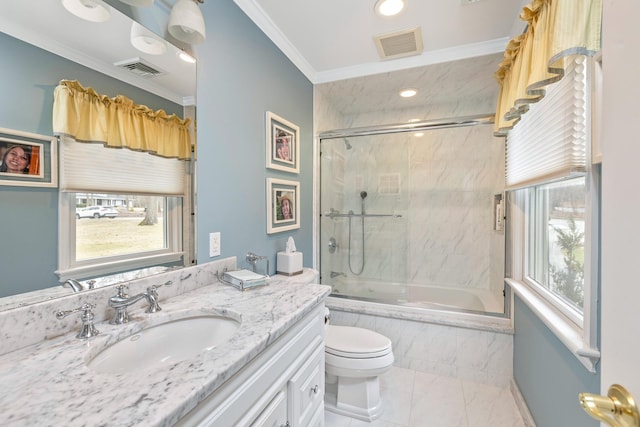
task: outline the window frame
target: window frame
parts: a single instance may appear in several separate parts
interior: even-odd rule
[[[544,251],[542,248],[548,247],[548,233],[540,227],[536,226],[541,224],[538,220],[534,225],[530,218],[527,214],[525,217],[525,230],[524,235],[525,239],[524,268],[523,281],[530,286],[551,304],[563,315],[579,327],[582,327],[584,320],[584,303],[582,312],[578,311],[555,293],[537,281],[531,273],[533,268],[529,264],[531,259],[530,255],[532,250],[530,238],[532,234],[538,239],[542,240],[542,244],[537,245],[535,257],[539,259],[546,259],[543,255]],[[546,216],[548,206],[541,206],[540,200],[540,194],[536,191],[543,185],[552,184],[554,183],[546,183],[522,190],[526,191],[525,212],[531,212],[530,204],[535,202],[535,215],[539,218]],[[585,271],[583,295],[586,303],[586,296],[585,291],[588,286],[587,279],[587,271],[591,256],[586,256],[591,253],[587,245],[588,238],[587,235],[587,215],[585,211],[585,227],[584,248],[585,258],[583,267]],[[585,175],[585,205],[587,205],[589,198],[589,189],[587,177]],[[535,277],[539,277],[540,274],[547,274],[549,269],[548,265],[543,266],[538,266],[541,271],[536,272]],[[536,225],[535,231],[531,233],[530,228]],[[568,180],[575,179],[576,177],[566,179]]]
[[[578,314],[573,307],[529,277],[529,234],[530,220],[527,215],[531,194],[531,189],[523,189],[508,193],[512,255],[511,276],[504,280],[524,302],[590,372],[596,372],[596,364],[601,356],[598,347],[597,326],[598,322],[597,299],[599,284],[599,208],[600,166],[593,166],[587,173],[585,183],[585,227],[584,250],[584,300],[582,316]]]
[[[182,262],[185,255],[183,248],[183,198],[179,196],[165,196],[165,219],[166,223],[165,236],[167,247],[159,250],[125,254],[80,261],[76,259],[76,214],[76,192],[60,192],[58,200],[58,228],[59,232],[58,245],[58,269],[56,273],[62,281],[72,278],[81,279],[170,263]]]

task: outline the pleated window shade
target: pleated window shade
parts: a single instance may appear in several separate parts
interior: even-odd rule
[[[61,137],[60,158],[60,190],[67,192],[99,192],[123,194],[150,194],[172,196],[183,196],[185,191],[186,162],[182,160],[161,157],[144,152],[133,151],[125,148],[108,148],[98,143],[82,143],[68,137]]]
[[[574,56],[571,60],[562,79],[556,83],[546,87],[546,94],[544,98],[531,106],[529,110],[508,134],[506,142],[506,190],[512,190],[579,175],[586,172],[589,133],[588,116],[589,112],[586,56]]]

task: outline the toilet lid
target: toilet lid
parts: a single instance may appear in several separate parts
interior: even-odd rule
[[[366,358],[379,357],[388,354],[391,350],[391,341],[386,337],[373,331],[361,328],[355,327],[328,325],[325,338],[325,352],[339,356],[355,358]]]

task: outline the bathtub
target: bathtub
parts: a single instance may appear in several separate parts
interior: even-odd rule
[[[503,303],[499,297],[501,292],[478,289],[450,288],[438,286],[375,281],[369,279],[365,281],[342,277],[333,279],[331,297],[357,299],[372,302],[420,308],[457,311],[468,311],[481,313],[490,312],[503,312]]]

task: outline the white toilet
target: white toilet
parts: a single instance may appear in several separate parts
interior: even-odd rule
[[[366,421],[371,421],[379,417],[382,412],[382,403],[379,384],[379,376],[390,369],[394,361],[391,342],[388,338],[371,330],[355,327],[327,325],[325,340],[325,409],[335,413]]]

